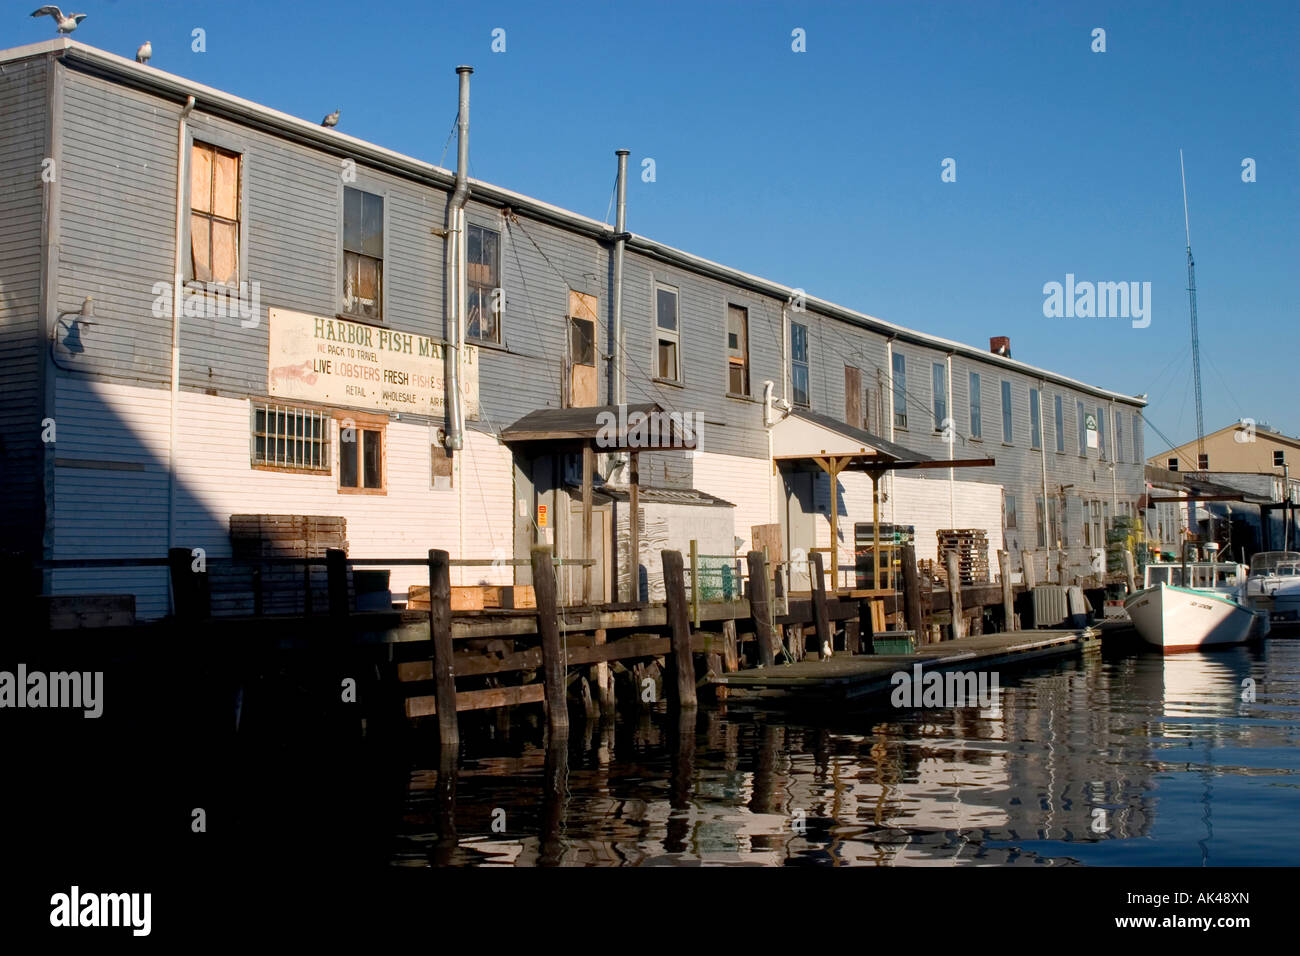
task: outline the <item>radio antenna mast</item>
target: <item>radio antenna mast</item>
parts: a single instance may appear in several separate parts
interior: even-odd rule
[[[1180,168],[1184,205],[1186,241],[1191,342],[1194,381],[1197,434],[1197,471],[1202,470],[1202,462],[1206,461],[1205,455],[1203,410],[1196,286],[1193,256],[1190,241],[1190,232],[1183,153],[1180,148]]]

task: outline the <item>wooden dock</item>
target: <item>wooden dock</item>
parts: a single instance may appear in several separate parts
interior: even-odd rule
[[[911,673],[918,663],[922,672],[958,670],[986,671],[995,668],[1019,666],[1045,658],[1076,653],[1101,641],[1096,629],[1019,631],[980,635],[919,647],[915,653],[902,655],[837,656],[821,660],[809,659],[789,664],[763,667],[710,677],[711,683],[726,687],[728,700],[778,701],[833,704],[887,693],[894,688],[893,675],[901,671]]]

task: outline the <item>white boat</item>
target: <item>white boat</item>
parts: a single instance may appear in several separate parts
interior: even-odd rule
[[[1255,610],[1268,613],[1273,622],[1300,622],[1300,552],[1288,551],[1271,551],[1256,554],[1251,558],[1250,572],[1246,582],[1245,603]]]
[[[1259,615],[1241,600],[1245,574],[1244,566],[1222,562],[1194,562],[1186,564],[1151,564],[1144,569],[1144,588],[1126,599],[1125,608],[1140,636],[1147,642],[1168,652],[1242,643],[1267,632],[1267,617]],[[1183,586],[1183,567],[1190,586]]]

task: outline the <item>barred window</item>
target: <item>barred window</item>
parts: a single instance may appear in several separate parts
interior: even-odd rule
[[[330,446],[330,419],[328,413],[320,410],[260,402],[254,402],[253,406],[252,435],[252,464],[256,466],[310,471],[328,474],[331,469]]]

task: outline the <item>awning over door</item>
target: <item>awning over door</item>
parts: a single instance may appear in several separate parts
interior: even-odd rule
[[[831,567],[832,589],[838,581],[838,476],[843,471],[853,469],[865,471],[871,477],[873,496],[873,555],[880,555],[879,528],[879,479],[888,471],[919,469],[938,469],[994,466],[995,459],[938,459],[912,450],[830,417],[807,410],[795,409],[771,428],[773,463],[795,468],[815,468],[826,472],[830,477]],[[875,588],[879,589],[879,560],[873,557],[875,572]]]
[[[645,451],[694,449],[697,444],[693,417],[686,413],[669,412],[656,403],[643,404],[539,409],[527,414],[501,432],[501,440],[508,444],[545,442],[591,447],[599,451]]]

